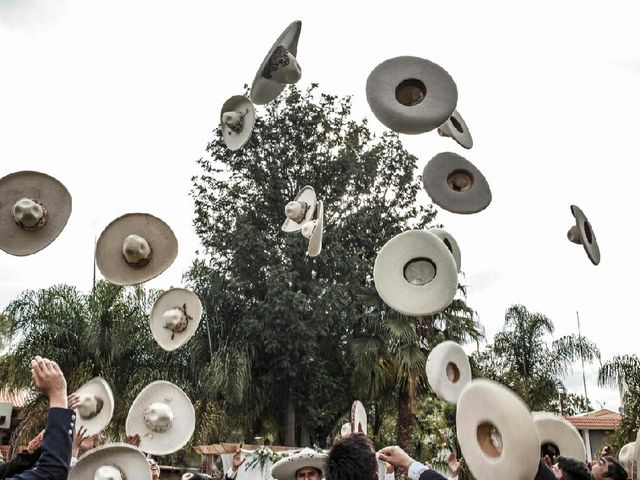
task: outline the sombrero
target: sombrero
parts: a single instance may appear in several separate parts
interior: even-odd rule
[[[113,443],[91,449],[79,458],[76,464],[70,469],[68,479],[73,480],[151,480],[152,476],[149,464],[144,454],[134,446],[124,443]]]
[[[452,302],[457,290],[457,268],[453,257],[443,242],[435,234],[422,230],[411,230],[402,233],[389,240],[379,251],[374,264],[374,282],[379,295],[385,303],[398,312],[410,316],[421,316],[434,314],[446,308]]]
[[[126,421],[126,432],[127,436],[140,435],[140,450],[155,455],[168,455],[182,448],[192,437],[195,427],[195,413],[194,408],[188,396],[178,386],[166,381],[155,381],[144,388],[136,398],[130,408]]]
[[[585,445],[579,432],[572,424],[560,416],[549,412],[532,412],[532,416],[540,439],[540,445],[551,444],[558,448],[559,454],[564,457],[571,458],[584,462],[587,458]]]
[[[319,255],[321,251],[324,226],[324,215],[323,202],[318,200],[318,215],[316,220],[309,221],[303,225],[301,232],[305,238],[309,239],[308,254],[311,257],[315,257]]]
[[[350,421],[351,433],[362,433],[367,434],[367,416],[366,411],[363,405],[360,401],[356,400],[352,404]]]
[[[169,267],[176,258],[178,250],[178,242],[171,228],[160,219],[152,215],[144,213],[130,213],[117,218],[106,227],[99,237],[96,248],[96,262],[99,269],[107,281],[117,285],[130,285],[143,283],[157,276]]]
[[[250,94],[253,103],[259,105],[265,104],[275,99],[282,91],[286,84],[294,84],[301,78],[301,69],[296,58],[298,42],[301,29],[301,21],[293,21],[278,38],[265,57],[254,79]]]
[[[302,229],[303,225],[312,220],[314,215],[317,203],[317,196],[312,186],[304,186],[298,193],[294,199],[285,206],[285,212],[286,218],[282,226],[282,230],[288,233],[293,233],[298,232]]]
[[[0,248],[11,255],[24,256],[38,252],[54,241],[64,228],[71,213],[72,207],[71,195],[63,184],[56,179],[46,174],[33,171],[19,171],[8,175],[0,179],[0,244]]]
[[[453,236],[450,233],[443,229],[434,228],[428,231],[440,238],[452,255],[455,261],[458,273],[460,272],[461,266],[461,251],[457,242]]]
[[[220,123],[223,140],[229,149],[233,151],[240,149],[250,139],[255,122],[255,109],[250,99],[241,95],[236,95],[228,99],[223,105],[220,114]]]
[[[86,436],[92,436],[96,435],[106,428],[112,419],[114,408],[114,399],[112,391],[108,383],[102,377],[97,377],[82,385],[76,392],[80,398],[79,404],[76,408],[76,428],[86,427]]]
[[[303,468],[308,467],[316,468],[322,472],[327,454],[308,448],[304,448],[299,452],[286,457],[276,462],[271,469],[271,476],[278,480],[295,480],[297,471]]]
[[[476,213],[483,210],[490,204],[492,197],[488,182],[480,171],[469,161],[455,153],[445,152],[437,155],[428,162],[424,169],[422,178],[425,189],[434,203],[453,213],[468,214]]]
[[[197,295],[191,291],[181,288],[174,288],[164,292],[156,301],[153,306],[150,317],[150,326],[152,334],[157,343],[166,351],[172,351],[185,344],[194,334],[199,324],[202,313],[202,305]]]
[[[568,231],[567,236],[570,241],[577,244],[582,244],[586,253],[593,264],[597,266],[600,262],[600,250],[593,230],[587,218],[580,208],[574,205],[571,205],[571,212],[575,219],[575,225]]]
[[[450,118],[442,125],[437,129],[439,135],[452,138],[461,146],[467,149],[471,149],[473,145],[473,140],[466,123],[458,111],[455,109]]]
[[[472,378],[469,360],[466,354],[460,345],[452,341],[444,341],[433,348],[427,359],[426,366],[426,373],[429,385],[436,395],[443,400],[449,403],[455,404],[462,390],[466,384],[470,382]]]
[[[458,95],[456,84],[448,73],[440,66],[423,58],[408,56],[402,56],[386,60],[377,66],[369,75],[366,86],[366,96],[371,109],[380,122],[397,133],[416,134],[427,132],[439,127],[450,118],[456,106]]]

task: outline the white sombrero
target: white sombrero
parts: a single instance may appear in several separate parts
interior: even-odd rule
[[[428,231],[440,238],[452,255],[455,261],[457,267],[457,271],[460,272],[461,268],[461,251],[457,242],[453,236],[450,233],[443,229],[434,228]]]
[[[298,193],[294,199],[285,206],[285,215],[287,217],[282,226],[282,230],[288,233],[293,233],[298,232],[302,229],[303,225],[312,220],[314,215],[317,203],[317,196],[312,186],[304,186]]]
[[[319,255],[321,251],[324,226],[324,215],[323,202],[318,200],[318,211],[317,218],[304,224],[301,231],[302,235],[309,240],[308,251],[308,255],[311,257],[315,257]]]
[[[620,450],[618,456],[619,460],[627,471],[629,475],[629,478],[636,479],[638,475],[634,475],[634,463],[638,463],[636,458],[634,458],[635,442],[631,442],[624,445]]]
[[[422,178],[425,189],[433,202],[446,210],[454,213],[467,214],[476,213],[483,210],[491,203],[492,195],[487,181],[481,172],[469,161],[455,153],[445,152],[437,155],[428,162],[424,169]]]
[[[114,408],[114,399],[112,391],[108,383],[102,377],[96,377],[83,385],[75,392],[80,398],[79,404],[76,408],[76,428],[86,427],[86,436],[92,436],[96,435],[106,428],[112,419]]]
[[[271,476],[278,480],[295,480],[297,471],[303,468],[308,467],[315,468],[323,472],[324,464],[327,457],[327,453],[318,452],[309,448],[304,448],[299,452],[286,457],[273,464],[271,471]]]
[[[448,73],[440,66],[428,60],[416,57],[404,56],[387,60],[378,65],[369,75],[366,86],[366,96],[371,109],[380,122],[397,133],[416,134],[427,132],[439,127],[450,118],[456,106],[458,95],[456,84]]]
[[[275,99],[282,91],[286,84],[295,84],[301,77],[301,69],[296,59],[298,42],[301,29],[301,21],[294,21],[282,33],[268,52],[259,69],[254,79],[250,93],[251,99],[257,105],[265,104]]]
[[[506,387],[488,380],[473,380],[464,387],[457,401],[456,422],[457,434],[462,454],[474,477],[479,480],[499,479],[530,480],[534,478],[538,469],[540,458],[539,438],[532,417],[523,401],[514,393]]]
[[[572,458],[584,462],[587,458],[585,445],[579,432],[572,424],[560,416],[556,414],[548,412],[532,412],[532,416],[540,439],[540,445],[551,444],[558,448],[559,455],[568,458]]]
[[[352,404],[350,421],[351,433],[362,433],[367,434],[367,416],[366,411],[363,405],[360,401],[356,400]]]
[[[65,227],[72,209],[72,201],[71,196],[65,186],[56,179],[43,173],[32,171],[20,171],[8,175],[0,179],[0,243],[0,248],[11,255],[24,256],[38,252],[53,242]]]
[[[186,343],[194,334],[199,324],[202,313],[202,305],[197,295],[191,291],[181,288],[174,288],[163,293],[156,301],[153,306],[150,317],[150,326],[152,334],[157,343],[166,351],[173,351]]]
[[[398,312],[410,316],[421,316],[434,314],[446,308],[452,302],[457,290],[457,271],[454,259],[445,245],[436,235],[424,230],[411,230],[402,233],[389,240],[380,250],[374,263],[374,282],[379,295],[385,303]]]
[[[576,224],[568,231],[567,236],[570,241],[577,244],[582,244],[586,253],[593,264],[597,266],[600,262],[600,250],[593,230],[587,218],[580,208],[574,205],[571,205],[571,212],[575,219]]]
[[[195,413],[194,408],[188,396],[178,386],[166,381],[155,381],[145,387],[135,399],[129,411],[126,422],[126,432],[127,436],[140,435],[140,450],[153,455],[168,455],[182,448],[192,437],[195,427]]]
[[[160,219],[152,215],[144,213],[130,213],[117,218],[106,227],[99,237],[96,248],[96,263],[106,280],[117,285],[131,285],[145,282],[157,276],[169,267],[176,258],[178,250],[178,242],[171,228]]]
[[[77,462],[69,472],[68,480],[151,480],[152,476],[149,464],[144,454],[134,446],[124,443],[113,443],[91,449],[79,458]]]
[[[236,95],[228,99],[223,105],[220,114],[220,124],[223,140],[228,148],[233,151],[240,149],[250,139],[255,122],[255,109],[250,99],[241,95]]]
[[[341,437],[344,437],[352,433],[351,423],[349,422],[345,423],[341,426],[341,431],[340,433]]]
[[[455,404],[462,390],[466,384],[470,382],[472,378],[469,360],[466,354],[460,345],[452,341],[444,341],[436,346],[430,353],[427,359],[426,366],[426,373],[429,385],[436,395],[443,400],[449,403]]]
[[[473,148],[473,140],[466,123],[457,110],[454,111],[450,118],[442,125],[437,129],[439,135],[453,138],[458,144],[467,149]]]

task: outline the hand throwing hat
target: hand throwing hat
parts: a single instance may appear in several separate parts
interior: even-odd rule
[[[444,244],[451,253],[455,261],[457,267],[457,271],[460,272],[461,266],[461,251],[457,242],[453,236],[449,233],[443,229],[431,229],[428,231],[439,237]]]
[[[158,218],[146,213],[130,213],[122,216],[111,222],[100,235],[96,248],[96,263],[106,280],[117,285],[131,285],[145,282],[157,276],[169,267],[176,258],[178,249],[178,242],[172,230],[168,225]]]
[[[192,437],[195,427],[195,411],[189,398],[178,386],[166,381],[155,381],[143,389],[134,401],[129,411],[126,422],[126,434],[130,436],[138,434],[141,438],[139,449],[153,455],[168,455],[182,448]]]
[[[174,288],[163,293],[156,301],[153,306],[150,317],[150,328],[156,342],[166,351],[172,351],[183,345],[193,336],[200,322],[202,311],[202,305],[197,295],[189,290],[178,288]]]
[[[469,359],[460,345],[452,341],[444,341],[436,346],[430,353],[427,359],[426,366],[426,372],[429,385],[436,395],[443,400],[449,403],[455,404],[464,386],[472,380]]]
[[[247,97],[240,95],[236,95],[228,99],[223,105],[220,115],[220,122],[223,139],[228,148],[233,151],[240,149],[250,138],[255,122],[255,109],[252,103]]]
[[[70,194],[63,184],[56,179],[43,173],[32,171],[20,171],[8,175],[0,179],[0,241],[0,248],[11,255],[24,256],[38,252],[53,242],[65,227],[72,209],[72,200]]]
[[[532,417],[540,439],[540,445],[551,444],[556,447],[560,455],[567,458],[572,458],[584,462],[587,458],[585,445],[579,432],[573,425],[562,417],[549,412],[532,412]]]
[[[467,214],[476,213],[484,209],[490,204],[492,197],[488,183],[480,171],[470,162],[464,158],[454,153],[448,152],[438,154],[430,160],[424,168],[422,180],[425,188],[432,201],[446,210],[454,213]]]
[[[371,109],[380,122],[397,133],[414,134],[428,132],[441,126],[450,118],[457,104],[458,94],[456,84],[448,73],[440,66],[428,60],[416,57],[403,56],[387,60],[378,65],[369,75],[366,86],[366,96]]]
[[[597,266],[600,262],[600,253],[598,244],[595,235],[587,218],[580,208],[574,205],[571,205],[571,212],[575,219],[576,224],[568,231],[567,235],[569,240],[574,243],[583,245],[584,249],[592,263]]]
[[[540,447],[539,440],[532,417],[523,401],[514,393],[506,387],[488,380],[473,380],[464,387],[458,399],[456,417],[457,434],[462,454],[474,477],[479,480],[501,479],[530,480],[534,478],[539,467]]]
[[[366,411],[363,405],[360,401],[357,400],[352,403],[350,423],[351,430],[350,433],[362,433],[367,434],[367,416]]]
[[[256,104],[260,105],[268,103],[276,98],[282,91],[286,84],[295,84],[301,77],[301,69],[296,58],[298,42],[301,29],[301,21],[294,21],[284,31],[271,48],[262,63],[254,79],[250,93],[252,101]]]
[[[316,194],[312,186],[304,186],[298,193],[294,199],[285,206],[285,211],[286,219],[282,226],[282,230],[288,233],[293,233],[298,232],[302,229],[303,225],[312,220],[314,215],[317,203]]]
[[[450,118],[442,125],[437,129],[439,135],[453,138],[458,144],[467,149],[473,148],[473,140],[469,130],[464,120],[457,110],[454,111]]]
[[[452,302],[457,290],[457,271],[454,259],[444,243],[435,235],[428,231],[418,230],[412,230],[401,233],[390,240],[380,249],[374,264],[374,282],[379,295],[385,303],[395,310],[405,315],[412,316],[430,315],[443,310]]]
[[[309,448],[304,448],[299,452],[286,457],[273,464],[271,471],[271,476],[278,480],[295,480],[297,471],[303,468],[308,467],[316,468],[321,472],[323,472],[324,463],[327,457],[326,453],[317,452]]]
[[[70,469],[68,479],[73,480],[152,480],[152,475],[145,455],[139,450],[133,446],[125,443],[114,443],[93,448],[80,457],[74,467]]]
[[[324,225],[323,220],[324,215],[323,202],[318,200],[318,215],[316,220],[309,221],[303,225],[301,232],[305,238],[309,239],[308,254],[311,257],[315,257],[320,254],[322,247],[322,241]]]
[[[108,383],[102,377],[97,377],[82,385],[76,392],[80,398],[79,404],[76,408],[76,428],[79,430],[83,425],[86,429],[86,435],[91,436],[96,435],[106,428],[112,419],[114,408],[114,399],[112,391]]]

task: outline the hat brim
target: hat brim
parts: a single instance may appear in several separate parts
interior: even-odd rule
[[[488,182],[482,173],[469,161],[455,153],[445,152],[435,156],[428,162],[423,171],[423,185],[433,202],[442,208],[453,213],[466,214],[472,214],[484,210],[491,203],[492,195]],[[468,172],[473,178],[473,183],[467,191],[456,191],[449,187],[448,182],[449,175],[460,170]]]
[[[582,244],[585,251],[590,260],[594,265],[598,265],[600,262],[600,252],[597,240],[593,229],[586,216],[580,208],[575,205],[571,205],[571,212],[574,217],[582,240]]]
[[[97,377],[82,385],[76,392],[79,395],[86,394],[95,396],[103,401],[103,405],[101,411],[95,416],[91,418],[86,418],[82,417],[76,408],[76,429],[78,430],[82,427],[86,428],[86,436],[95,436],[108,426],[113,416],[114,408],[114,397],[110,386],[102,377]]]
[[[451,254],[443,242],[436,236],[428,231],[418,230],[411,230],[402,233],[389,240],[379,251],[374,264],[374,282],[379,295],[386,304],[395,310],[405,315],[412,316],[421,316],[434,314],[446,308],[454,298],[457,290],[457,271],[455,262]],[[430,282],[423,285],[415,285],[406,280],[404,273],[405,266],[411,261],[418,259],[429,259],[436,268],[436,275]]]
[[[585,445],[579,432],[573,425],[563,418],[555,414],[547,412],[532,412],[532,416],[540,439],[540,445],[550,443],[559,448],[559,455],[568,458],[572,458],[584,462],[587,458]]]
[[[173,351],[186,343],[195,333],[201,319],[202,311],[202,305],[200,300],[196,294],[186,289],[180,288],[175,288],[167,291],[160,295],[152,307],[150,318],[150,327],[153,337],[160,347],[167,351]],[[168,310],[177,307],[181,308],[186,304],[186,313],[192,318],[188,322],[185,330],[178,332],[174,332],[164,326],[162,315]]]
[[[366,86],[366,97],[372,111],[378,120],[390,129],[399,133],[410,134],[418,134],[427,132],[439,127],[449,119],[456,107],[458,96],[457,87],[451,76],[440,66],[428,60],[417,57],[407,56],[402,56],[386,60],[377,66],[369,75]],[[396,89],[404,80],[419,80],[426,87],[426,94],[423,100],[417,105],[407,106],[399,102],[396,98]]]
[[[458,144],[464,148],[469,149],[473,148],[473,140],[468,127],[466,123],[458,111],[456,109],[451,116],[442,126],[438,127],[438,132],[441,136],[452,137]]]
[[[130,213],[117,218],[106,227],[99,237],[96,248],[96,262],[99,269],[108,282],[118,285],[131,285],[143,283],[154,278],[166,270],[176,258],[178,250],[178,243],[174,233],[168,225],[160,219],[152,215],[144,213]],[[126,237],[133,234],[140,236],[146,239],[152,250],[151,258],[148,264],[142,267],[135,267],[128,264],[122,252],[123,243]]]
[[[297,194],[293,201],[305,202],[309,206],[301,223],[298,223],[287,217],[281,227],[284,232],[291,233],[299,232],[304,224],[312,220],[316,209],[317,201],[317,196],[312,186],[304,186]]]
[[[0,249],[12,255],[21,256],[31,255],[45,248],[57,238],[66,225],[72,210],[72,198],[65,186],[55,178],[43,173],[34,171],[20,171],[8,175],[0,179],[0,232]],[[39,230],[28,231],[24,230],[14,221],[13,208],[16,202],[23,198],[28,198],[38,202],[46,208],[48,217],[47,223]]]
[[[271,471],[271,476],[278,480],[295,480],[297,471],[303,468],[310,467],[315,468],[323,472],[324,470],[324,465],[327,455],[323,453],[316,452],[307,448],[302,451],[284,458],[273,464]]]
[[[367,420],[367,416],[366,411],[363,405],[360,401],[356,400],[352,404],[350,420],[351,433],[364,433],[366,436],[368,427]]]
[[[318,212],[317,223],[312,234],[311,238],[309,239],[308,252],[309,257],[315,257],[319,255],[322,249],[322,244],[324,224],[323,220],[324,216],[323,202],[318,200]]]
[[[634,460],[633,453],[634,455],[635,442],[629,442],[622,447],[619,452],[618,458],[624,465]],[[625,465],[626,469],[627,465]]]
[[[452,341],[445,341],[438,344],[430,353],[427,360],[425,369],[429,385],[437,396],[448,403],[455,404],[462,390],[472,379],[470,365],[468,357],[460,345]],[[453,380],[448,377],[447,372],[449,364],[453,364],[457,368],[458,378]]]
[[[82,455],[74,466],[69,472],[68,480],[84,480],[93,479],[98,468],[105,466],[114,466],[118,468],[125,474],[127,479],[134,480],[152,480],[152,476],[149,464],[143,452],[131,445],[123,443],[113,443],[93,448]]]
[[[276,48],[281,45],[291,52],[294,57],[297,55],[297,49],[301,28],[302,21],[294,21],[282,33],[270,49],[261,64],[254,79],[250,94],[251,99],[254,104],[261,105],[268,103],[276,98],[283,90],[285,85],[263,77],[262,73],[264,69]]]
[[[445,230],[441,229],[430,229],[429,231],[441,239],[454,258],[457,268],[458,274],[461,269],[461,251],[457,242],[453,236]]]
[[[180,388],[168,381],[155,381],[145,387],[136,398],[130,408],[126,422],[126,435],[131,436],[136,434],[140,436],[140,450],[153,455],[168,455],[182,448],[192,437],[195,427],[195,411],[190,399]],[[163,432],[149,432],[144,419],[144,413],[149,406],[157,402],[168,404],[173,412],[174,418],[171,428]]]
[[[228,99],[223,105],[220,114],[220,124],[223,140],[229,150],[236,151],[244,146],[251,136],[255,123],[255,107],[249,98],[241,95],[236,95]],[[244,114],[244,122],[242,128],[239,133],[234,131],[222,122],[222,117],[225,112],[231,112],[231,111]]]

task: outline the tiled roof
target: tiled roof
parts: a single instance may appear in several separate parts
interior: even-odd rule
[[[219,455],[227,453],[235,453],[237,449],[241,444],[225,443],[217,444],[201,446],[194,446],[193,448],[196,453],[201,454],[208,454]],[[268,446],[272,451],[276,452],[299,449],[299,447],[275,446]],[[244,450],[256,450],[261,448],[264,446],[258,445],[242,444],[242,448]]]
[[[615,412],[605,409],[600,410],[571,417],[566,417],[566,419],[578,429],[599,430],[614,430],[619,426],[621,419],[621,415]]]
[[[14,408],[21,408],[25,406],[31,399],[32,395],[29,390],[24,389],[22,390],[8,390],[4,389],[0,391],[0,403],[11,403]]]

